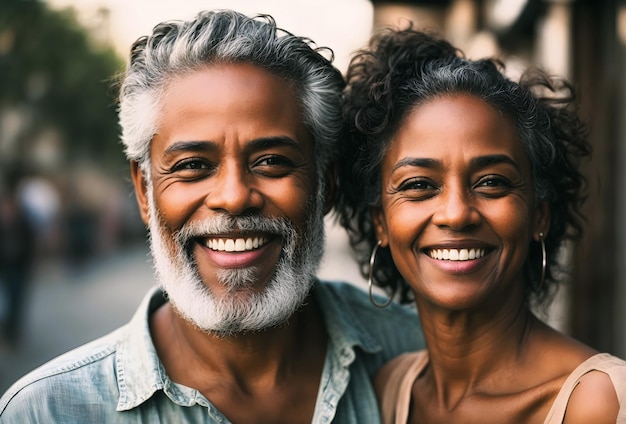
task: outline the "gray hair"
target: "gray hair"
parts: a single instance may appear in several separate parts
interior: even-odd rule
[[[130,61],[122,81],[119,96],[119,120],[122,131],[121,137],[127,158],[138,162],[148,179],[147,167],[150,162],[149,153],[150,142],[157,130],[159,109],[164,89],[173,77],[192,72],[208,65],[218,63],[249,63],[263,68],[284,79],[295,87],[303,115],[303,122],[314,138],[317,169],[321,177],[330,162],[335,159],[342,126],[341,109],[341,94],[344,84],[342,75],[332,64],[333,57],[330,49],[317,47],[310,39],[299,37],[277,27],[273,18],[265,14],[251,18],[235,11],[220,10],[200,12],[193,20],[164,22],[157,25],[151,35],[139,38],[131,48]],[[323,57],[321,51],[329,52],[330,58]]]

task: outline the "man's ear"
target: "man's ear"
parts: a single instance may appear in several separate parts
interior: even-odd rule
[[[372,216],[372,219],[377,240],[381,241],[381,247],[386,247],[388,244],[388,232],[385,219],[384,214],[381,207],[371,207],[370,212]]]
[[[325,194],[324,215],[328,214],[332,209],[335,203],[335,194],[337,186],[337,165],[334,161],[328,168],[324,176],[325,180]]]
[[[138,203],[140,213],[142,220],[147,227],[149,224],[149,211],[147,191],[147,182],[137,161],[130,161],[130,167],[131,175],[135,191],[136,199]]]

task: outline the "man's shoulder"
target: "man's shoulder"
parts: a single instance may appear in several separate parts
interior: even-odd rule
[[[117,392],[117,377],[115,369],[115,356],[118,344],[126,328],[122,327],[104,336],[67,352],[47,362],[25,375],[12,385],[0,398],[0,416],[2,422],[14,422],[10,420],[22,415],[30,417],[34,410],[33,406],[37,404],[38,413],[45,414],[49,408],[75,403],[88,402],[89,398],[95,395],[105,397],[107,389]]]
[[[421,328],[415,307],[411,305],[403,305],[393,302],[387,307],[381,308],[376,307],[370,302],[369,295],[364,289],[350,283],[321,281],[316,288],[318,292],[318,300],[326,318],[328,328],[333,327],[344,333],[353,332],[375,339],[383,346],[393,346],[398,345],[401,350],[422,348],[424,343]],[[376,302],[383,304],[385,299],[376,294]]]
[[[423,349],[425,344],[420,324],[415,308],[411,305],[401,305],[394,302],[385,308],[378,308],[371,304],[368,293],[362,288],[349,283],[321,281],[316,287],[316,298],[324,315],[326,327],[333,346],[339,349],[351,350],[356,353],[355,359],[367,368],[367,373],[370,377],[379,367],[392,358],[402,353]],[[376,297],[376,303],[384,304],[384,298]]]
[[[383,319],[382,325],[394,326],[400,322],[410,325],[412,320],[416,327],[419,327],[416,310],[413,304],[401,305],[393,301],[388,307],[382,308],[373,307],[368,294],[365,289],[355,284],[338,281],[320,281],[319,290],[325,292],[327,298],[333,299],[343,307],[347,307],[358,316],[375,317]],[[374,294],[377,303],[382,304],[387,300],[379,294]]]

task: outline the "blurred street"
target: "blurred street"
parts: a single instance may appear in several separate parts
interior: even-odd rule
[[[0,395],[4,393],[14,381],[40,364],[64,352],[105,334],[129,321],[142,298],[154,282],[147,244],[141,244],[92,259],[80,271],[57,262],[38,263],[28,296],[23,337],[17,346],[11,347],[0,341]],[[358,283],[362,281],[350,256],[343,231],[335,228],[328,231],[326,255],[320,274],[321,278],[338,279]]]
[[[105,258],[99,258],[80,271],[64,266],[60,262],[42,263],[37,266],[28,297],[22,338],[16,346],[9,346],[0,340],[0,393],[4,393],[15,380],[38,365],[72,348],[105,334],[128,321],[144,295],[154,283],[146,247],[141,246],[133,248],[127,248]]]

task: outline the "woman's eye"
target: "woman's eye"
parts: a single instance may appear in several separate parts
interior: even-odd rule
[[[269,156],[261,159],[257,161],[257,165],[276,166],[285,166],[292,165],[292,161],[285,157],[281,156]]]
[[[435,187],[433,183],[427,180],[421,179],[411,179],[405,181],[401,183],[399,187],[399,191],[418,190],[425,190],[434,189]]]
[[[510,183],[507,178],[496,176],[488,176],[479,180],[477,186],[488,187],[509,187]]]
[[[512,187],[512,184],[509,179],[501,176],[490,175],[482,178],[476,183],[475,188],[477,191],[482,192],[487,195],[494,196],[504,195],[510,191]]]
[[[427,200],[437,195],[438,191],[438,186],[430,179],[419,177],[421,178],[410,178],[401,182],[394,191],[402,197],[408,200],[420,201]]]

